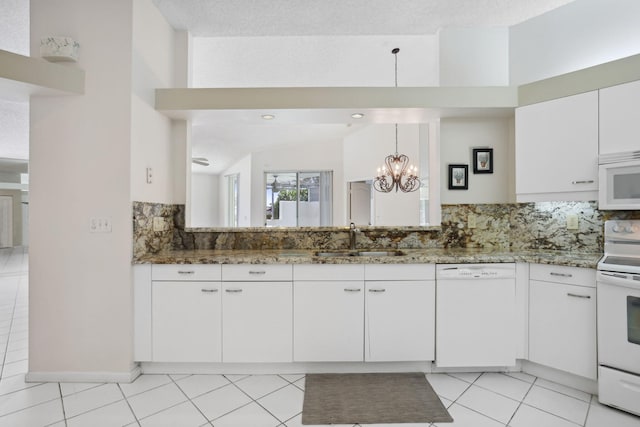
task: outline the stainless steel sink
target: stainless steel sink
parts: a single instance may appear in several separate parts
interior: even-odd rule
[[[404,255],[404,252],[397,250],[356,250],[352,251],[348,250],[339,250],[335,251],[318,251],[314,253],[315,256],[322,257],[357,257],[361,256],[370,257],[379,257],[400,256]]]

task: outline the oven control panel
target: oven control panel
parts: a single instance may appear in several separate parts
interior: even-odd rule
[[[636,240],[640,241],[640,220],[610,220],[605,222],[605,231],[604,229],[605,241],[607,238],[614,239],[618,239],[622,237],[626,240]]]

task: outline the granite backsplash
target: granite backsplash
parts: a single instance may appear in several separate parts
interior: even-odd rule
[[[580,252],[601,252],[603,248],[603,222],[609,219],[640,219],[640,211],[599,211],[595,202],[543,202],[539,203],[442,205],[442,219],[440,227],[362,227],[357,237],[358,248],[481,248],[511,250],[560,250]],[[155,253],[165,250],[209,249],[242,250],[279,249],[344,249],[348,247],[349,237],[348,227],[284,229],[249,228],[225,231],[185,230],[185,206],[142,202],[133,202],[133,255],[135,260],[149,253]],[[578,230],[568,230],[566,226],[567,215],[577,215],[579,226]],[[470,215],[475,216],[476,228],[468,228]]]

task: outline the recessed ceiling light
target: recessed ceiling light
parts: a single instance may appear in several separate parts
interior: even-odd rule
[[[264,114],[260,117],[262,117],[262,119],[267,120],[271,120],[275,119],[275,115],[269,114]]]
[[[362,113],[355,113],[351,114],[351,117],[355,119],[360,119],[364,117],[364,114]]]

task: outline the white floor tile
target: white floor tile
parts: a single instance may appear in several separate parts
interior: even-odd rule
[[[509,425],[509,427],[576,427],[576,424],[569,421],[546,412],[529,406],[523,403],[516,412]],[[604,425],[599,427],[615,427],[613,426],[608,426]]]
[[[304,377],[299,380],[295,382],[294,381],[294,385],[304,391],[305,390],[306,378],[307,377]]]
[[[303,425],[301,422],[301,414],[300,414],[295,417],[289,420],[284,423],[284,426],[289,427],[328,427],[328,425]],[[331,427],[358,427],[357,425],[347,424],[332,424]],[[368,427],[370,426],[365,424],[364,426]]]
[[[583,426],[586,419],[589,403],[583,401],[551,390],[534,385],[529,392],[524,400],[527,405],[537,408],[568,420]]]
[[[468,373],[462,372],[464,373],[451,373],[447,374],[449,375],[462,380],[469,383],[472,383],[476,381],[478,377],[480,377],[481,373]]]
[[[529,383],[533,383],[536,379],[536,377],[526,373],[522,372],[505,372],[505,375],[511,376],[512,377]]]
[[[519,402],[485,389],[473,385],[455,402],[505,424],[509,421],[517,409]]]
[[[290,385],[286,387],[269,394],[258,400],[258,403],[267,409],[272,414],[276,416],[281,421],[286,421],[302,411],[304,396],[304,392],[293,385]]]
[[[63,401],[66,417],[72,417],[93,410],[124,399],[123,395],[116,384],[105,384],[92,388],[73,394],[68,395],[63,397]]]
[[[191,376],[191,374],[170,374],[169,376],[175,381],[177,381],[184,378]]]
[[[305,375],[303,374],[280,374],[279,376],[291,383],[293,383],[305,377]]]
[[[15,375],[24,374],[28,371],[28,360],[24,360],[10,363],[5,363],[2,370],[2,378],[10,377]]]
[[[601,427],[605,426],[618,427],[640,427],[640,416],[636,416],[607,406],[601,404],[594,398],[589,410],[585,427]]]
[[[556,383],[539,378],[535,381],[535,385],[541,387],[555,391],[584,401],[589,403],[591,399],[591,395],[585,392],[572,388]]]
[[[185,393],[190,398],[194,398],[205,393],[230,384],[229,380],[222,375],[191,375],[193,376],[185,377],[175,382]]]
[[[120,383],[119,385],[126,397],[129,397],[158,387],[172,382],[168,375],[141,375],[131,383]]]
[[[170,383],[127,398],[127,399],[137,418],[142,419],[165,409],[183,402],[188,399],[175,384],[172,382]]]
[[[260,406],[254,402],[253,402],[215,420],[213,421],[214,427],[244,427],[248,426],[255,427],[274,427],[278,426],[282,423],[275,418]]]
[[[437,395],[444,397],[450,400],[455,401],[466,389],[470,387],[469,383],[445,374],[427,374],[426,377]]]
[[[13,412],[24,409],[28,407],[40,404],[61,397],[57,383],[48,383],[15,392],[3,396],[0,400],[0,415],[4,415]]]
[[[33,387],[42,384],[40,383],[29,383],[25,382],[25,377],[24,373],[19,375],[13,376],[8,378],[4,378],[0,380],[0,396],[8,393]]]
[[[440,401],[441,401],[446,408],[449,408],[453,403],[454,402],[450,400],[439,396]]]
[[[453,423],[444,423],[434,424],[434,426],[441,427],[504,427],[504,425],[496,421],[470,409],[464,407],[455,403],[448,409],[454,421]]]
[[[263,396],[274,391],[289,385],[289,383],[277,375],[253,375],[234,383],[246,393],[254,399],[258,399]]]
[[[483,373],[474,384],[475,385],[492,391],[515,400],[520,401],[523,399],[531,387],[531,384],[500,373]]]
[[[191,402],[187,401],[140,420],[141,427],[172,427],[176,426],[185,427],[198,427],[207,423],[207,420]]]
[[[0,427],[44,426],[55,423],[64,419],[61,399],[56,399],[51,401],[44,403],[16,412],[0,417]]]
[[[129,406],[125,400],[120,401],[107,405],[71,418],[67,414],[67,427],[82,427],[86,426],[97,427],[103,427],[122,426],[127,425],[136,421],[134,416]]]
[[[227,374],[223,375],[230,381],[232,382],[236,382],[243,379],[248,377],[250,375],[244,374]]]
[[[60,383],[61,392],[63,397],[72,394],[87,390],[96,387],[103,385],[105,383]]]
[[[208,420],[212,420],[220,417],[252,401],[251,399],[234,385],[231,384],[200,396],[192,400],[195,405],[204,413]]]
[[[27,360],[28,356],[28,348],[23,348],[25,349],[21,349],[12,351],[8,351],[5,356],[5,364],[15,362]]]

